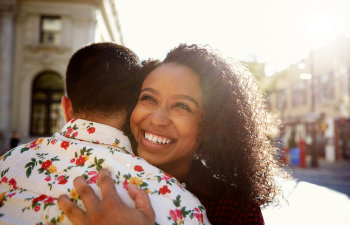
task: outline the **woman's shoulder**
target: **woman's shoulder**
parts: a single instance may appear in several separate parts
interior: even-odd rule
[[[250,225],[254,224],[258,225],[264,224],[264,221],[259,205],[252,202],[242,204],[239,198],[239,193],[228,191],[220,191],[212,196],[211,198],[206,201],[205,205],[208,215],[208,217],[213,224],[246,224]]]
[[[212,224],[246,224],[250,225],[252,224],[259,225],[264,224],[263,217],[259,205],[255,204],[252,202],[242,202],[239,192],[235,190],[232,186],[224,182],[211,174],[207,168],[199,161],[195,161],[192,167],[190,175],[190,191],[197,196],[206,209],[208,217]]]

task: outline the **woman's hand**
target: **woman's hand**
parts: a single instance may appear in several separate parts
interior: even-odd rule
[[[75,204],[65,195],[61,195],[58,200],[58,205],[64,212],[74,225],[92,225],[99,224],[104,225],[133,224],[155,224],[155,214],[153,210],[148,196],[146,192],[132,185],[128,185],[127,189],[130,196],[135,202],[136,208],[130,208],[121,200],[117,192],[113,181],[108,171],[104,169],[100,169],[98,176],[98,182],[100,186],[103,200],[100,200],[89,185],[88,185],[83,177],[76,177],[73,184],[84,204],[87,212],[85,212]]]

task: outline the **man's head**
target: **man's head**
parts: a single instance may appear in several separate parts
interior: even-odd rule
[[[141,64],[136,54],[126,47],[112,43],[96,43],[84,47],[75,52],[71,58],[67,67],[66,76],[66,86],[68,98],[62,97],[62,103],[65,113],[66,121],[69,121],[72,117],[85,119],[112,125],[105,122],[106,120],[121,119],[126,120],[126,115],[133,103],[137,98],[136,92],[138,87],[137,85],[139,81],[138,74],[141,67]]]

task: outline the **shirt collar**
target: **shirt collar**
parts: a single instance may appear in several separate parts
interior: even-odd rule
[[[61,129],[60,134],[65,137],[78,140],[90,142],[96,144],[103,144],[121,148],[125,150],[131,154],[133,154],[130,142],[128,137],[120,130],[110,126],[103,124],[95,122],[85,120],[81,119],[72,119]]]

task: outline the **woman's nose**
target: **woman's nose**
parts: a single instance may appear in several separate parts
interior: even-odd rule
[[[150,117],[152,123],[157,126],[165,126],[170,124],[171,120],[169,119],[167,110],[160,107],[151,114]]]

